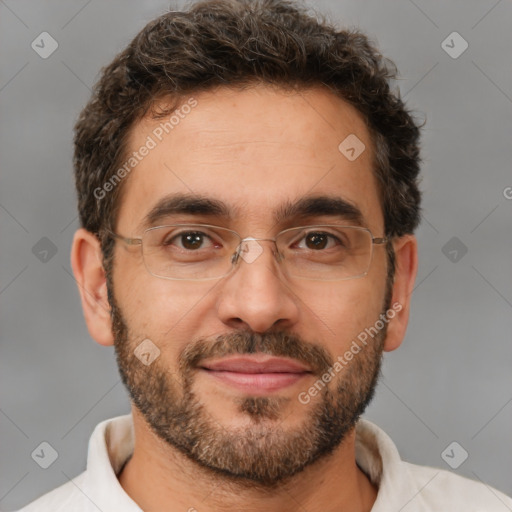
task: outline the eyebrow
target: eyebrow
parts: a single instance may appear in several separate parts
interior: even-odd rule
[[[239,215],[239,207],[232,207],[217,199],[191,194],[177,193],[165,196],[158,201],[143,219],[138,228],[143,230],[156,225],[167,217],[181,214],[197,216],[205,216],[232,222]],[[294,202],[287,200],[274,211],[273,219],[276,224],[281,224],[288,221],[320,216],[326,216],[345,221],[349,221],[358,226],[364,226],[364,217],[360,209],[348,200],[338,196],[316,195],[309,195],[301,198]]]

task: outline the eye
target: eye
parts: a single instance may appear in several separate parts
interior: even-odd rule
[[[208,249],[215,246],[211,237],[205,233],[200,231],[187,231],[177,234],[173,233],[172,236],[166,237],[163,242],[164,246],[176,245],[178,248],[190,251],[195,251],[199,249]]]
[[[299,248],[308,249],[315,251],[320,251],[322,250],[344,245],[339,238],[329,233],[325,232],[310,232],[305,234],[301,240],[301,242],[304,241],[306,247],[301,247],[301,244],[299,242]]]

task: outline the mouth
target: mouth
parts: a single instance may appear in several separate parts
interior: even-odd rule
[[[205,362],[199,367],[205,374],[219,382],[246,392],[259,395],[283,389],[292,385],[312,374],[310,368],[297,361],[285,358],[278,358],[262,354],[255,354],[248,356],[236,356],[228,357],[217,360]]]

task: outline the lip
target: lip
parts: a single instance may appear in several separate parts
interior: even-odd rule
[[[259,396],[291,386],[312,373],[309,368],[295,360],[274,357],[264,354],[257,354],[249,356],[234,356],[203,363],[200,368],[208,377],[244,392]]]
[[[257,354],[249,356],[236,356],[226,357],[221,359],[203,363],[201,367],[206,370],[228,372],[246,374],[297,374],[310,373],[311,369],[299,362],[288,358],[278,358],[264,354]]]

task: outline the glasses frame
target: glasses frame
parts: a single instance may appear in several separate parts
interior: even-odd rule
[[[142,254],[144,265],[149,274],[157,278],[176,281],[193,281],[195,282],[215,280],[223,278],[231,274],[236,267],[239,260],[242,244],[249,241],[273,241],[277,249],[273,252],[275,256],[281,258],[277,245],[277,238],[284,233],[294,230],[326,227],[349,228],[367,232],[370,236],[372,245],[383,245],[392,239],[388,237],[374,237],[371,231],[367,227],[335,224],[320,224],[300,226],[285,229],[280,232],[273,238],[260,238],[248,237],[242,238],[239,233],[231,229],[220,226],[208,224],[202,224],[179,223],[175,224],[166,224],[152,227],[145,229],[141,237],[132,238],[121,235],[107,228],[102,230],[108,235],[115,239],[123,242],[130,246],[140,246]],[[144,256],[143,241],[144,236],[147,232],[168,227],[198,227],[213,228],[231,232],[237,237],[240,241],[236,249],[231,258],[231,266],[230,270],[221,276],[196,279],[194,278],[182,278],[168,277],[155,274],[149,270]],[[339,279],[317,279],[294,276],[294,277],[305,280],[332,282],[361,278],[367,275],[373,259],[373,249],[370,254],[370,258],[367,270],[362,274]]]

